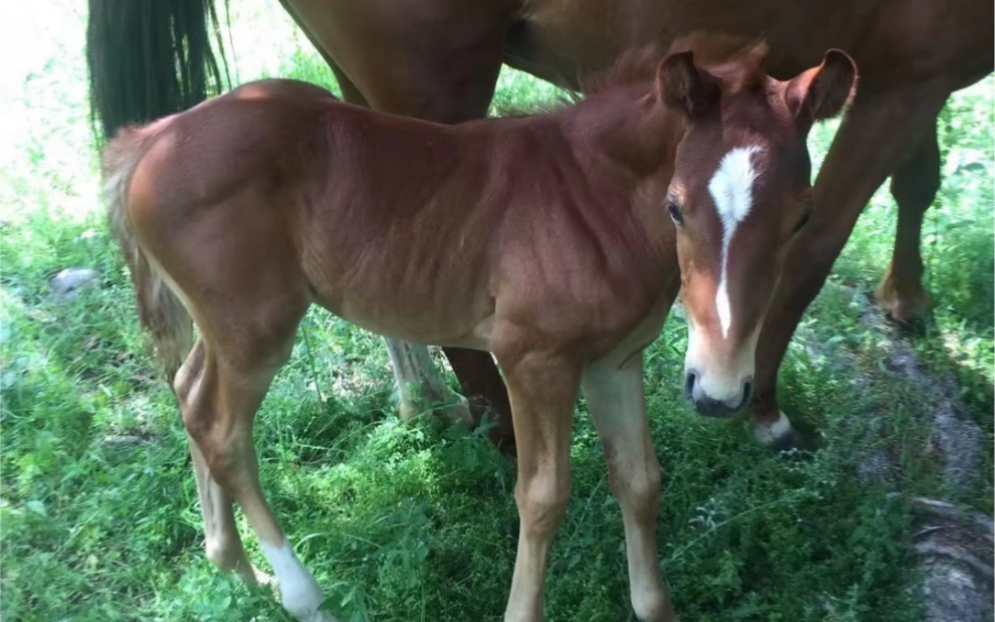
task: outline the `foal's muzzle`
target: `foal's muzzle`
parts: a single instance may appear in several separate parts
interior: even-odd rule
[[[689,369],[686,373],[684,389],[686,399],[693,404],[694,408],[699,414],[712,417],[723,418],[731,416],[746,405],[752,396],[753,384],[752,376],[745,378],[740,384],[739,390],[734,396],[723,399],[716,399],[709,395],[703,390],[700,375],[695,369]]]

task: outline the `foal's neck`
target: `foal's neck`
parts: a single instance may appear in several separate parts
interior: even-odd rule
[[[591,151],[603,160],[598,164],[604,167],[606,159],[617,173],[630,175],[635,182],[673,169],[677,146],[685,131],[685,119],[663,106],[653,89],[647,86],[631,85],[615,92],[599,93],[569,109],[564,116],[564,127],[568,140],[575,143],[583,143],[584,151]]]

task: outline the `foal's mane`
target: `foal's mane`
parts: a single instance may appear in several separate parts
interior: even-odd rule
[[[706,69],[723,83],[728,91],[732,92],[759,87],[762,83],[760,66],[768,51],[765,41],[730,34],[702,31],[698,31],[678,38],[668,49],[657,43],[631,48],[621,54],[610,68],[605,71],[580,79],[579,92],[565,91],[550,101],[530,105],[525,108],[502,108],[498,110],[500,118],[518,118],[559,111],[582,102],[584,98],[620,87],[643,84],[651,84],[656,78],[656,72],[661,61],[668,55],[688,51],[692,51],[695,64]]]
[[[637,84],[649,83],[655,80],[659,63],[668,55],[688,51],[692,51],[695,64],[706,69],[724,83],[729,90],[734,91],[753,88],[760,85],[761,72],[760,67],[768,49],[763,41],[730,34],[699,31],[680,37],[667,50],[655,43],[631,49],[621,54],[611,68],[604,72],[582,80],[580,84],[582,93],[586,96],[597,94],[613,88]]]

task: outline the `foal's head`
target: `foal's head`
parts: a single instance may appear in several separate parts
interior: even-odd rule
[[[811,207],[811,164],[805,141],[812,122],[837,115],[850,97],[856,77],[856,66],[846,54],[834,50],[827,52],[822,63],[788,81],[777,81],[759,70],[765,48],[753,44],[734,59],[711,64],[689,51],[670,54],[659,66],[656,86],[665,105],[684,116],[688,127],[679,145],[665,204],[677,228],[677,245],[682,277],[682,297],[689,325],[689,342],[685,365],[685,393],[700,414],[719,416],[731,414],[750,400],[758,336],[776,285],[783,270],[786,251],[794,236],[807,224]]]

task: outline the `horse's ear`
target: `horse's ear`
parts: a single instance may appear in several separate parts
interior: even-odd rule
[[[719,101],[720,91],[717,80],[710,74],[694,64],[692,50],[669,55],[661,62],[657,72],[657,88],[663,104],[691,118],[700,117]]]
[[[839,50],[831,49],[825,55],[822,63],[817,67],[807,70],[788,82],[785,97],[788,106],[795,118],[797,124],[806,132],[813,122],[836,116],[851,100],[854,95],[857,77],[856,63],[846,54]]]

